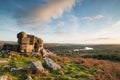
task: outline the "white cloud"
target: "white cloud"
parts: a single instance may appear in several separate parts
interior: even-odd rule
[[[65,34],[65,32],[63,31],[60,31],[56,32],[53,33],[57,34]]]
[[[59,26],[64,26],[66,24],[62,21],[61,21],[56,25]]]
[[[93,20],[93,18],[91,17],[84,17],[80,19],[87,20]]]
[[[80,19],[84,20],[88,20],[93,21],[91,20],[96,20],[104,18],[104,16],[102,15],[95,15],[97,16],[89,17],[84,17]]]
[[[105,17],[102,15],[98,15],[93,18],[95,19],[101,19]]]
[[[81,43],[86,44],[120,44],[120,39],[116,39],[110,38],[108,39],[94,39],[83,41],[79,42]]]
[[[69,38],[68,42],[76,43],[91,44],[120,44],[120,34],[119,36],[120,32],[120,19],[119,21],[115,21],[117,22],[110,24],[112,25],[103,25],[104,27],[98,30],[93,30],[93,32],[89,32],[89,31],[84,33],[78,32],[77,31],[78,35],[76,33],[74,37],[72,34],[72,38],[70,42],[69,40],[70,40]],[[75,37],[76,36],[78,37]]]
[[[45,26],[41,26],[39,27],[33,27],[31,28],[33,32],[34,31],[40,33],[45,31],[46,27]]]
[[[103,36],[112,37],[120,38],[119,33],[120,35],[120,20],[110,26],[107,27],[102,29],[97,33],[99,36]]]

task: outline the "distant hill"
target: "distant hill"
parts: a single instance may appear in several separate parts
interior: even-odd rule
[[[45,48],[51,47],[55,47],[59,45],[58,43],[44,43]]]
[[[87,46],[90,47],[94,48],[95,49],[120,49],[120,45],[118,44],[119,45],[115,44],[71,44],[65,43],[67,44],[57,43],[44,43],[44,47],[50,49],[56,49],[54,50],[63,49],[61,50],[68,49],[79,48],[83,48]],[[19,44],[17,42],[13,41],[0,41],[0,49],[5,43],[10,44]]]
[[[17,42],[11,41],[0,41],[0,48],[5,44],[17,44]]]
[[[17,42],[13,41],[0,41],[0,48],[5,44],[19,44]],[[57,43],[44,43],[44,46],[47,47],[55,47],[60,44]]]

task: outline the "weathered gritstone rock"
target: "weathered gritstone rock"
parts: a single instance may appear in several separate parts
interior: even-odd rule
[[[7,63],[8,61],[8,59],[2,59],[1,61],[0,59],[0,63]]]
[[[14,67],[9,70],[11,71],[23,71],[25,69],[21,67],[17,68],[14,68]]]
[[[42,58],[42,57],[41,53],[37,52],[33,52],[29,55],[32,57],[37,57]]]
[[[17,40],[18,44],[13,44],[15,45],[11,44],[4,44],[3,49],[5,50],[16,51],[19,52],[17,51],[24,53],[36,52],[40,52],[43,48],[44,50],[44,46],[43,41],[41,38],[37,38],[36,36],[27,34],[25,32],[21,32],[17,34],[18,42]]]
[[[10,56],[8,57],[13,56],[15,57],[20,56],[17,52],[11,51],[7,54]]]
[[[2,68],[2,70],[9,70],[10,68],[10,66],[8,65],[4,65]]]
[[[17,34],[17,38],[26,38],[27,36],[28,35],[24,32],[21,32]]]
[[[30,65],[30,67],[38,72],[43,73],[44,73],[44,69],[40,61],[35,61],[37,62],[32,62]]]
[[[50,51],[46,49],[42,49],[41,52],[43,57],[50,56],[48,55],[52,55],[54,54]]]
[[[0,80],[8,80],[8,78],[5,74],[4,76],[0,76]]]
[[[53,70],[60,70],[61,68],[61,66],[60,66],[53,61],[52,59],[48,58],[44,58],[44,61],[48,68],[52,69]]]
[[[31,76],[27,76],[29,77],[25,80],[33,80]]]
[[[19,45],[19,51],[22,52],[28,52],[26,53],[30,52],[34,52],[32,51],[39,52],[42,48],[43,50],[43,40],[40,38],[35,37],[37,36],[26,34],[25,32],[21,32],[17,34],[18,41]]]
[[[20,45],[20,52],[32,52],[34,50],[34,46],[33,45],[25,44],[27,45],[22,44],[24,45]]]
[[[6,75],[2,75],[4,76],[0,76],[0,80],[13,80]]]
[[[24,37],[26,38],[20,38],[18,41],[19,44],[29,44],[30,38],[28,37]]]

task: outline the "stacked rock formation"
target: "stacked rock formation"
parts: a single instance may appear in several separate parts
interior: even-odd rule
[[[22,52],[33,52],[34,51],[35,52],[39,52],[42,48],[43,50],[43,40],[40,38],[35,37],[37,36],[26,34],[25,32],[21,32],[17,34],[18,41],[19,45],[19,51]]]

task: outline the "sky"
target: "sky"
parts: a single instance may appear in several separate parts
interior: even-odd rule
[[[0,0],[0,40],[5,41],[17,41],[17,37],[16,36],[19,32],[23,31],[29,34],[35,35],[38,37],[43,39],[45,43],[67,43],[86,44],[120,44],[120,0]]]

